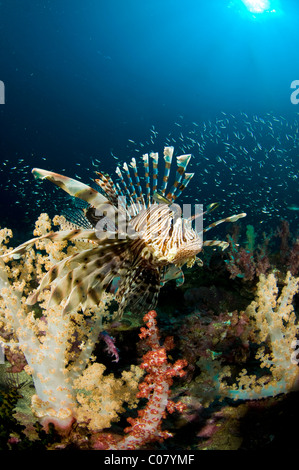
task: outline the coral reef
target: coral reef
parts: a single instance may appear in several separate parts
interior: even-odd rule
[[[224,269],[212,270],[211,265],[184,270],[185,284],[178,287],[173,280],[163,287],[157,312],[150,311],[143,317],[131,316],[128,311],[120,321],[115,315],[116,309],[114,297],[115,284],[103,295],[102,302],[83,311],[79,308],[68,314],[63,313],[65,299],[58,305],[49,304],[50,290],[41,290],[39,302],[28,306],[27,299],[38,286],[43,276],[57,263],[78,250],[78,246],[86,248],[94,242],[79,240],[57,241],[49,239],[40,240],[21,257],[5,258],[12,235],[9,229],[0,230],[0,252],[4,257],[0,267],[0,339],[6,359],[0,370],[0,449],[93,449],[104,450],[159,449],[163,446],[169,449],[234,449],[249,446],[242,425],[246,420],[255,419],[265,410],[269,415],[284,404],[283,399],[298,391],[298,340],[297,295],[299,287],[298,268],[298,240],[290,235],[285,222],[276,235],[281,240],[279,255],[270,251],[269,236],[256,249],[255,242],[257,237],[252,227],[247,228],[246,242],[243,248],[237,242],[237,233],[230,234],[231,246],[223,261]],[[34,236],[46,235],[54,226],[65,228],[67,223],[63,217],[55,217],[52,222],[46,214],[42,214],[36,224]],[[167,300],[167,316],[163,310],[163,294]],[[263,436],[260,442],[268,442],[268,436]],[[249,263],[242,262],[247,256]]]
[[[282,220],[276,231],[267,235],[264,231],[261,237],[263,241],[257,245],[255,243],[257,236],[252,225],[247,226],[245,241],[240,240],[240,228],[237,224],[232,229],[231,233],[226,236],[229,244],[229,248],[226,253],[227,257],[225,260],[227,270],[229,271],[231,279],[240,278],[244,281],[252,281],[257,279],[260,275],[269,273],[275,267],[279,269],[287,268],[294,276],[298,275],[299,267],[299,239],[291,235],[288,221]],[[274,246],[278,238],[280,242],[278,249]]]
[[[113,315],[108,311],[112,297],[107,293],[100,305],[82,312],[78,310],[66,315],[63,311],[65,301],[53,306],[49,305],[49,290],[43,291],[38,304],[32,308],[26,304],[27,295],[45,271],[49,270],[54,262],[68,255],[76,247],[49,240],[37,243],[36,250],[32,248],[22,259],[2,264],[0,272],[1,310],[1,338],[7,352],[7,359],[15,365],[5,372],[18,372],[15,358],[20,356],[24,362],[21,367],[32,378],[35,392],[31,397],[31,412],[47,433],[52,424],[61,436],[73,435],[74,422],[77,429],[98,433],[119,419],[119,415],[129,408],[134,408],[147,387],[150,394],[151,380],[155,383],[156,390],[149,402],[148,411],[139,414],[140,424],[131,425],[133,431],[124,440],[122,447],[137,448],[149,440],[154,440],[153,430],[148,437],[144,436],[138,444],[136,429],[141,429],[155,411],[154,404],[161,396],[161,403],[156,410],[159,426],[154,422],[158,440],[167,437],[159,430],[166,405],[174,411],[175,406],[169,399],[168,394],[172,375],[181,375],[182,364],[178,361],[171,369],[166,363],[166,350],[158,346],[158,334],[154,317],[148,317],[148,334],[142,329],[142,335],[151,337],[152,352],[147,352],[140,367],[133,364],[129,370],[124,370],[120,378],[116,378],[113,374],[105,374],[105,365],[96,362],[92,354],[97,343],[102,336],[108,346],[108,353],[117,354],[114,342],[104,331],[106,321],[112,321]],[[36,223],[35,234],[46,234],[51,228],[51,221],[43,213]],[[143,384],[143,392],[138,391],[139,378],[143,375],[142,367],[148,371],[147,385]],[[7,240],[7,234],[12,235],[6,230],[3,234],[3,240]],[[100,438],[92,446],[99,447]],[[48,255],[41,255],[45,250]],[[27,420],[22,419],[22,425]],[[32,419],[27,421],[32,425]],[[162,386],[163,392],[159,391]]]
[[[248,375],[245,368],[237,378],[237,382],[227,393],[235,399],[258,399],[269,396],[275,396],[281,393],[286,393],[296,388],[298,379],[298,365],[291,360],[293,349],[293,344],[299,332],[299,326],[292,303],[295,295],[299,289],[299,278],[293,277],[289,271],[284,281],[284,285],[279,296],[277,282],[273,272],[267,276],[261,275],[257,286],[256,299],[248,307],[245,312],[248,317],[253,319],[256,325],[256,333],[255,342],[261,346],[256,353],[256,358],[260,363],[260,368],[267,370],[266,374],[259,377]]]

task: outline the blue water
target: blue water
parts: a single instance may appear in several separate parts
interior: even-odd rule
[[[33,181],[30,168],[39,167],[80,178],[89,184],[96,169],[114,174],[116,164],[150,151],[162,152],[165,144],[174,145],[176,154],[192,152],[193,158],[188,169],[196,173],[185,193],[184,202],[221,202],[218,212],[219,218],[238,212],[248,212],[246,223],[253,223],[256,229],[274,230],[282,218],[290,221],[293,232],[297,230],[299,212],[288,209],[289,204],[299,204],[298,189],[298,138],[299,106],[291,103],[291,82],[299,79],[298,62],[299,40],[297,30],[299,15],[299,4],[294,0],[276,1],[277,12],[254,16],[248,12],[241,1],[219,0],[208,1],[112,0],[32,1],[11,0],[0,2],[0,79],[5,85],[5,104],[0,105],[0,223],[27,235],[39,213],[45,211],[53,215],[63,209],[64,202],[56,190],[45,183],[41,185]]]

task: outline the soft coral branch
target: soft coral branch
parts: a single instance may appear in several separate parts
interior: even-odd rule
[[[178,360],[173,364],[169,364],[167,360],[167,350],[173,348],[173,343],[172,338],[167,338],[162,347],[160,344],[160,339],[156,321],[156,311],[151,311],[144,316],[146,327],[141,328],[140,338],[146,339],[147,344],[152,349],[143,356],[143,360],[140,367],[146,370],[147,374],[142,382],[139,386],[138,398],[144,398],[148,399],[147,406],[143,409],[138,411],[138,418],[129,418],[127,422],[131,425],[124,430],[128,434],[118,442],[111,442],[110,449],[130,450],[139,449],[149,443],[155,441],[162,441],[167,438],[172,436],[170,432],[161,430],[162,419],[166,417],[166,412],[183,411],[186,406],[180,402],[175,403],[169,399],[170,391],[174,376],[182,377],[186,374],[183,368],[187,365],[187,361],[183,360]]]

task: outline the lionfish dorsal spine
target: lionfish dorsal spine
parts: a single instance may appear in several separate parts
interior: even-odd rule
[[[119,167],[117,166],[115,171],[118,177],[119,177],[125,193],[130,199],[130,192],[124,179],[121,171]]]
[[[177,189],[174,195],[173,196],[173,200],[177,199],[182,193],[183,191],[187,186],[194,175],[194,173],[185,173],[184,176],[184,178],[182,182]]]
[[[152,152],[151,154],[150,152],[150,156],[153,160],[153,181],[152,188],[153,194],[157,191],[158,183],[158,160],[159,158],[158,153],[156,153]]]
[[[131,200],[136,203],[137,201],[137,196],[135,188],[131,177],[129,169],[127,163],[124,163],[123,166],[123,168],[125,172],[129,183],[129,189],[130,187],[131,191],[129,191]]]
[[[157,199],[152,197],[158,192],[165,197],[170,173],[174,150],[173,146],[164,147],[164,159],[165,163],[163,179],[159,187],[158,177],[159,175],[159,154],[156,152],[147,153],[142,155],[145,183],[145,191],[143,194],[140,177],[138,173],[136,159],[132,158],[129,166],[125,162],[121,170],[119,166],[116,169],[116,173],[120,179],[121,184],[130,204],[130,215],[134,217],[143,209],[157,203]],[[169,203],[173,202],[176,198],[180,196],[182,192],[186,187],[195,173],[184,173],[192,155],[181,155],[176,158],[177,166],[174,184],[166,197]],[[131,176],[129,167],[133,170],[134,178],[134,183]],[[152,168],[150,168],[150,157],[152,160]],[[136,192],[134,184],[138,187]]]
[[[136,215],[136,210],[135,205],[130,192],[126,183],[124,179],[121,171],[119,167],[117,167],[115,171],[116,173],[119,177],[124,190],[124,194],[121,190],[120,186],[118,186],[119,188],[119,195],[122,198],[126,199],[127,196],[130,202],[130,211],[128,211],[124,201],[120,201],[122,202],[120,203],[126,207],[124,207],[129,217]]]
[[[149,161],[148,154],[144,154],[142,157],[144,166],[145,178],[145,182],[146,198],[146,202],[147,208],[150,204],[150,180],[149,165]]]
[[[137,196],[136,190],[133,183],[127,163],[123,163],[123,168],[127,177],[129,184],[129,188],[127,188],[130,204],[130,215],[135,216],[140,212],[140,207]]]
[[[141,204],[141,206],[145,207],[145,203],[142,190],[140,179],[138,172],[137,166],[136,159],[133,157],[130,163],[130,165],[133,170],[135,180],[138,192],[138,197]]]
[[[114,184],[113,180],[112,179],[109,175],[101,173],[102,172],[96,172],[96,173],[100,178],[94,180],[97,185],[103,190],[110,202],[111,202],[115,205],[117,204],[118,198],[118,194],[119,196],[118,190]]]
[[[182,155],[177,157],[177,168],[176,172],[175,181],[171,189],[167,195],[166,197],[172,202],[175,198],[175,193],[180,184],[183,175],[185,171],[190,160],[191,156],[190,154],[186,155]]]
[[[163,180],[161,188],[161,192],[164,196],[165,194],[168,182],[170,171],[172,160],[173,155],[174,151],[174,147],[165,147],[164,150],[164,158],[165,164]]]

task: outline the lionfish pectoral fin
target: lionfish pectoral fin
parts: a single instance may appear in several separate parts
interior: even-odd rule
[[[53,266],[47,274],[43,278],[37,290],[28,298],[27,303],[31,305],[37,301],[39,295],[42,290],[51,286],[51,294],[48,306],[53,307],[60,304],[66,298],[63,314],[69,313],[79,308],[85,309],[99,304],[104,290],[109,286],[113,278],[120,274],[125,276],[129,255],[129,249],[132,242],[130,239],[122,240],[112,240],[107,238],[99,241],[97,246],[72,255]]]
[[[11,251],[7,253],[6,251],[0,258],[6,258],[8,257],[13,259],[18,258],[33,247],[35,243],[39,241],[46,240],[58,241],[58,242],[75,240],[98,241],[97,233],[93,230],[72,229],[74,230],[67,230],[56,232],[50,232],[42,236],[33,238],[20,245]]]
[[[223,223],[231,222],[233,223],[237,221],[241,218],[245,217],[248,215],[245,213],[241,213],[230,216],[229,216],[219,220],[212,223],[203,230],[203,233],[206,233],[211,229]]]
[[[32,171],[34,178],[43,180],[46,179],[62,189],[70,195],[79,198],[92,205],[97,206],[103,204],[109,203],[108,199],[97,191],[89,186],[81,182],[66,176],[60,174],[45,170],[37,168],[33,168]]]
[[[116,297],[120,302],[118,312],[118,317],[122,316],[125,310],[129,310],[133,314],[141,315],[156,307],[161,286],[161,274],[159,269],[151,267],[137,266],[137,268],[129,270],[126,277],[123,278],[117,292]]]
[[[37,237],[29,240],[15,248],[11,251],[7,253],[7,252],[0,256],[0,258],[6,258],[19,259],[21,255],[22,255],[27,251],[31,249],[35,243],[35,242],[44,237]]]
[[[93,188],[79,181],[63,175],[42,169],[35,168],[31,171],[36,179],[47,180],[64,190],[65,192],[74,197],[82,200],[89,204],[90,206],[85,215],[87,219],[93,226],[97,226],[99,230],[109,231],[115,231],[119,222],[119,218],[127,218],[126,210],[120,211],[116,204],[116,198],[112,200],[103,195]]]

